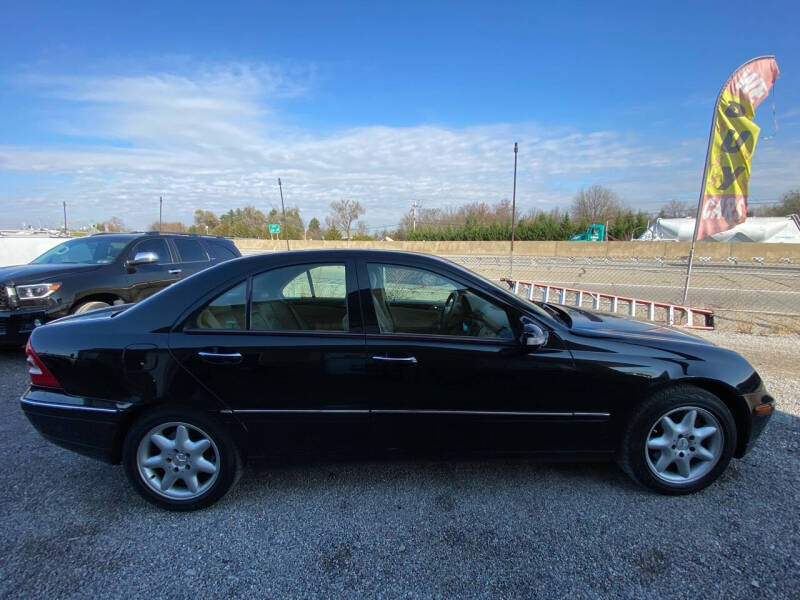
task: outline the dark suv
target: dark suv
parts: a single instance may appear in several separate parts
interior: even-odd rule
[[[33,328],[45,322],[70,314],[83,312],[116,304],[134,303],[179,280],[218,263],[241,256],[232,241],[222,237],[150,232],[142,233],[99,234],[69,240],[52,248],[25,266],[0,267],[0,345],[16,345],[24,343]]]

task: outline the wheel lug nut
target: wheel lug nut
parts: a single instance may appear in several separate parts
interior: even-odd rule
[[[684,453],[682,452],[680,452],[679,455],[680,457],[684,457]]]

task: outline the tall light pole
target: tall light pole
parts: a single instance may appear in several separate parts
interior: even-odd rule
[[[509,277],[513,277],[513,258],[515,234],[515,203],[516,189],[517,167],[518,143],[515,141],[514,148],[514,171],[513,180],[512,203],[511,228],[510,260],[509,269]]]
[[[281,179],[278,177],[278,181],[281,201],[283,217],[287,250],[290,250],[289,243],[288,233],[288,229],[286,223],[286,214],[283,196],[282,189]]]
[[[163,232],[162,231],[162,209],[163,199],[160,195],[159,200],[159,233]]]
[[[68,231],[67,226],[67,218],[66,207],[66,203],[64,200],[62,203],[63,207],[64,225],[64,233],[66,236]]]

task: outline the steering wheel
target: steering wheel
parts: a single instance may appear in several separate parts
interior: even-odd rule
[[[448,325],[460,298],[460,294],[459,290],[453,290],[448,296],[446,300],[440,317],[439,328],[440,331],[445,332]]]

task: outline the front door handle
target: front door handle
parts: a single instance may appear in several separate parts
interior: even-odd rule
[[[170,274],[176,275],[181,273],[182,271],[182,269],[172,269],[168,270],[169,275]]]
[[[377,361],[392,362],[396,362],[412,364],[417,364],[418,362],[416,358],[412,356],[406,357],[390,357],[384,356],[376,355],[371,358]]]
[[[198,356],[205,362],[213,364],[239,364],[242,360],[242,354],[238,352],[230,353],[222,353],[199,351]]]

